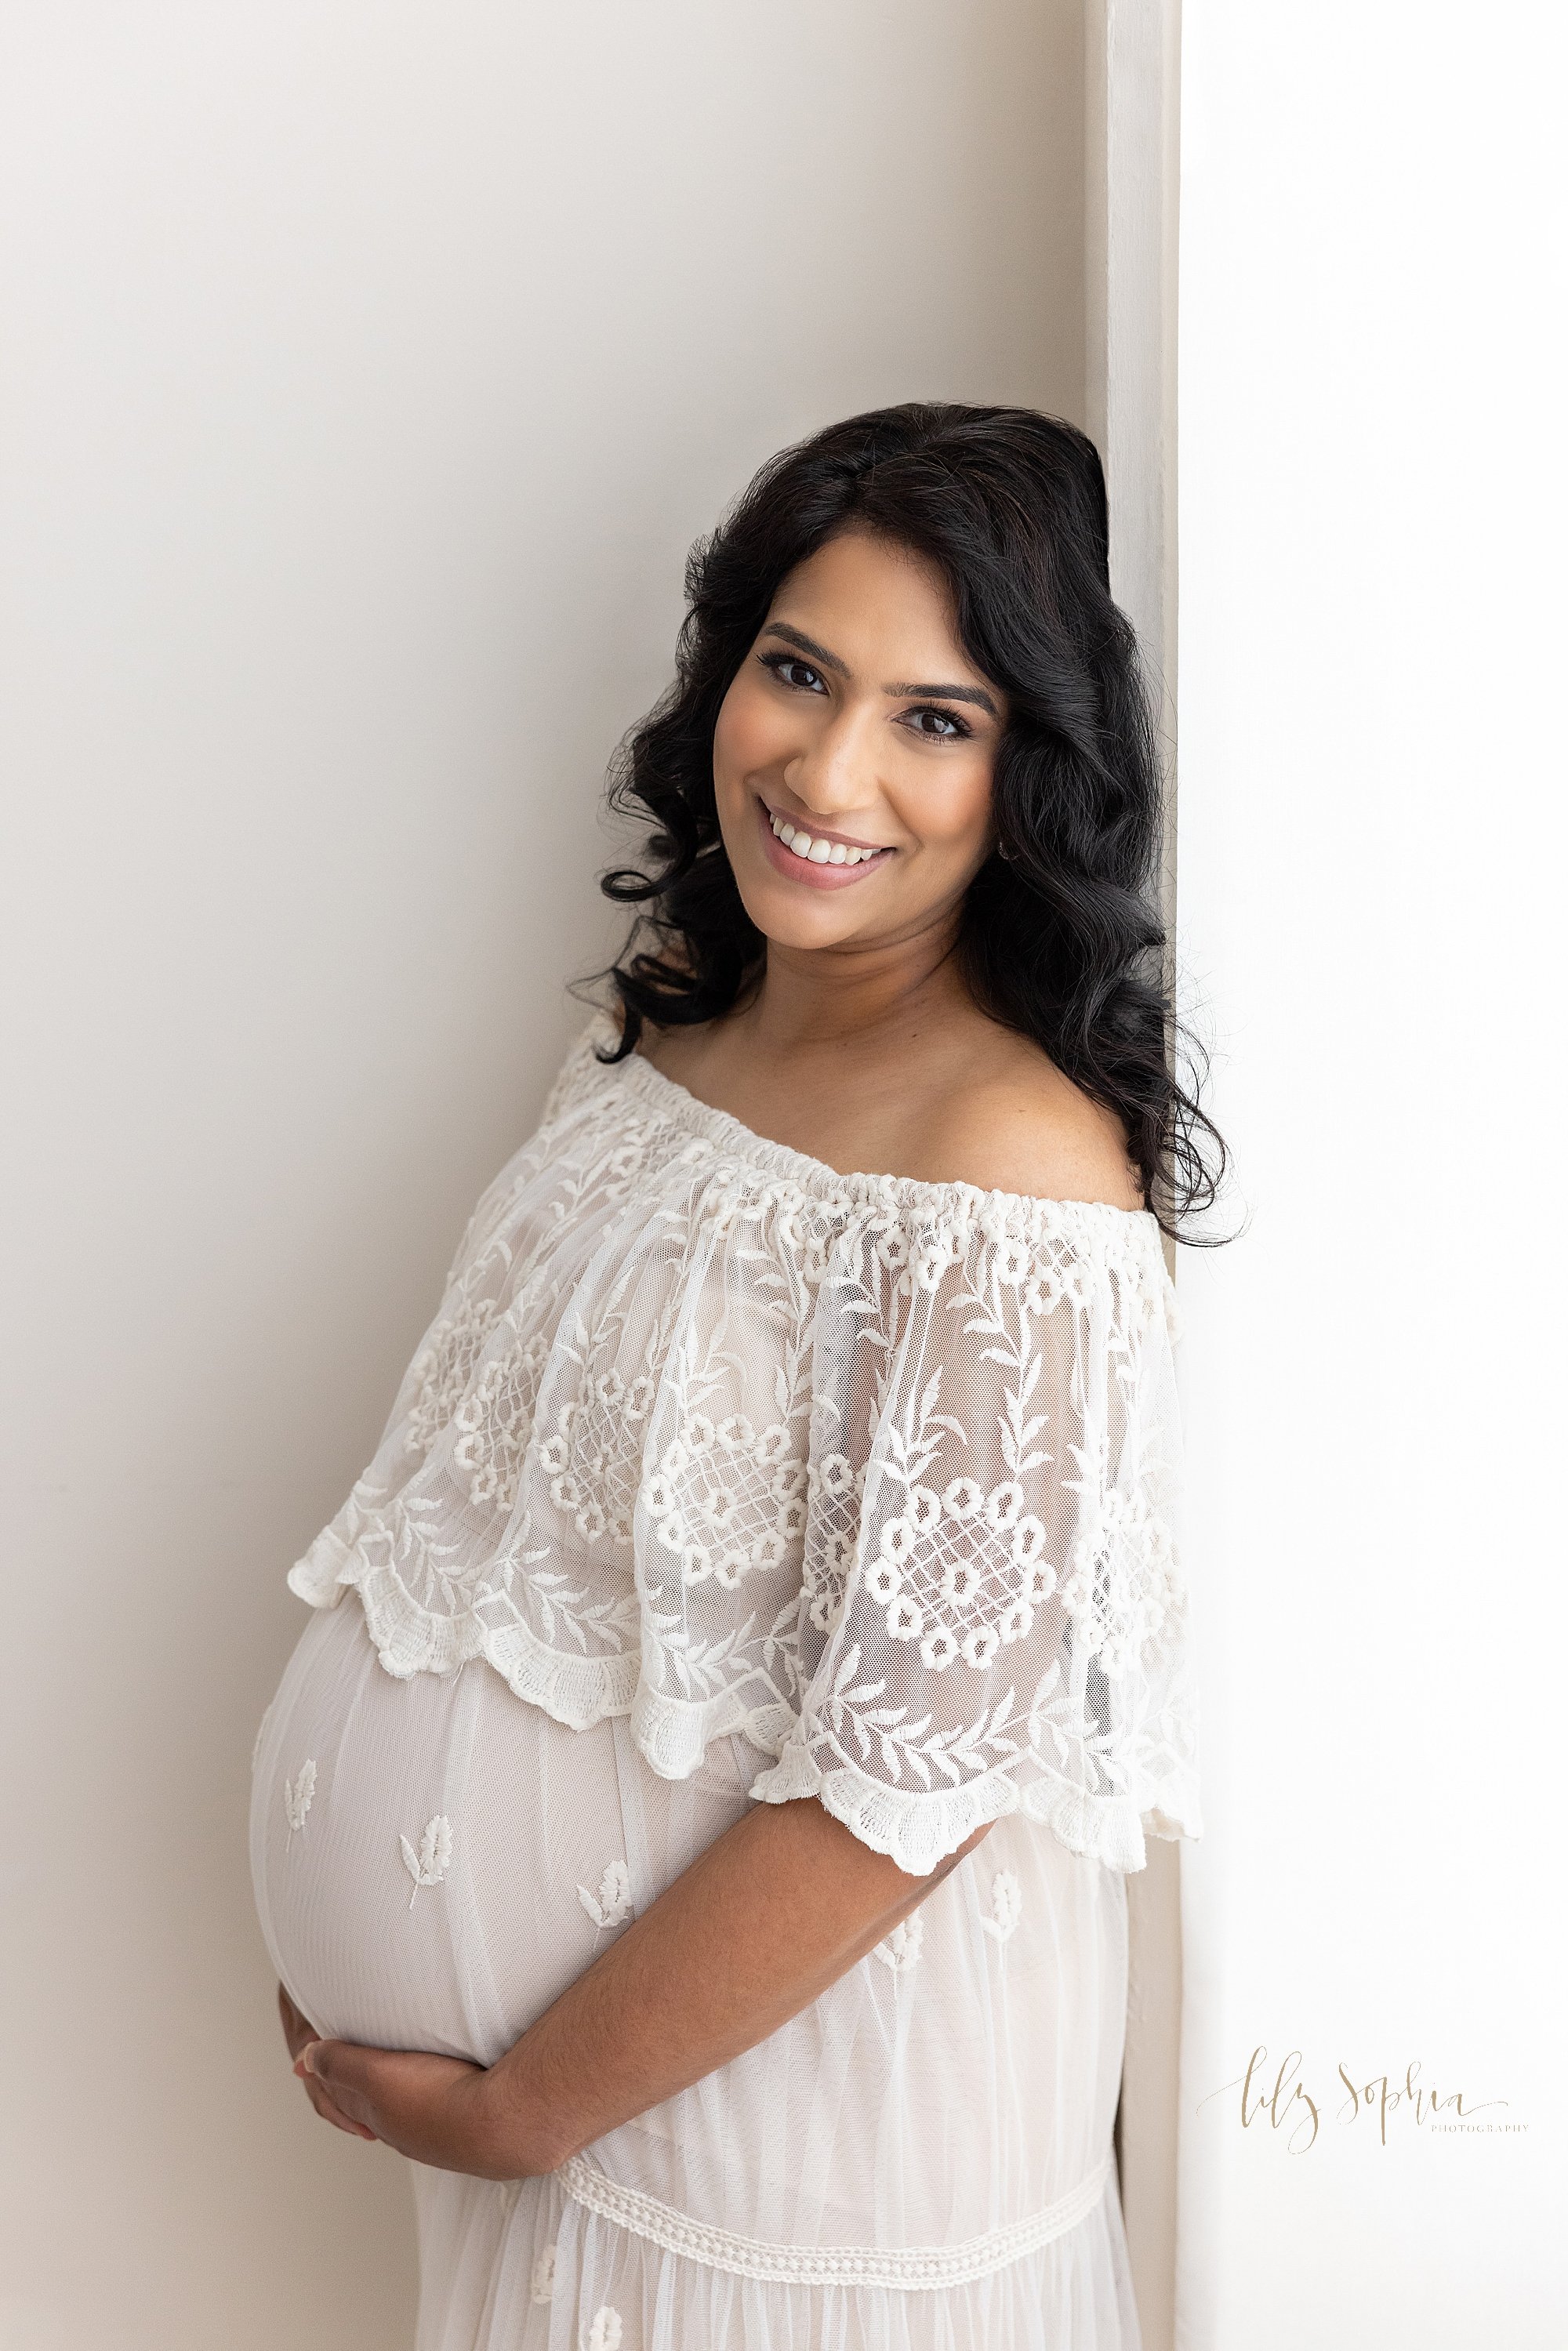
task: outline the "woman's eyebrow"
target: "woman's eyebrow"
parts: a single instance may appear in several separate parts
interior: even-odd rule
[[[848,665],[841,659],[829,652],[802,632],[788,624],[769,621],[763,632],[780,636],[796,646],[821,666],[847,679],[851,674]]]
[[[909,698],[914,697],[949,699],[977,705],[994,717],[999,716],[993,697],[985,689],[953,684],[890,684],[882,690],[891,697]],[[764,632],[782,637],[825,668],[847,678],[851,674],[848,665],[802,632],[789,624],[769,621]]]
[[[951,684],[894,684],[884,686],[883,692],[890,696],[951,699],[978,705],[994,717],[998,715],[993,696],[983,689]]]

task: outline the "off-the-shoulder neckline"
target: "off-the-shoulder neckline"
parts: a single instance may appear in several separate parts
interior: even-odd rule
[[[1158,1236],[1158,1221],[1147,1208],[1133,1210],[1107,1202],[1061,1199],[980,1187],[960,1180],[936,1182],[865,1171],[843,1172],[795,1148],[763,1136],[734,1116],[700,1098],[635,1050],[620,1062],[597,1065],[612,1077],[617,1071],[637,1091],[694,1134],[706,1136],[728,1156],[749,1163],[815,1196],[825,1193],[851,1198],[872,1196],[936,1213],[961,1207],[978,1217],[988,1212],[1032,1218],[1055,1215],[1116,1231],[1138,1231]],[[620,1031],[612,1015],[600,1011],[582,1036],[581,1049],[597,1061],[596,1045],[615,1040]]]

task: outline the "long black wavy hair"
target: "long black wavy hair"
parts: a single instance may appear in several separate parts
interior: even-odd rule
[[[910,402],[837,423],[770,459],[713,533],[691,550],[674,684],[621,744],[611,770],[612,808],[652,824],[647,869],[615,867],[601,878],[609,898],[642,908],[621,959],[607,974],[624,1008],[622,1035],[606,1061],[632,1052],[644,1027],[701,1023],[728,1011],[761,972],[767,943],[746,912],[719,831],[711,751],[719,708],[788,573],[850,524],[928,558],[946,578],[965,652],[1010,705],[993,777],[998,846],[969,886],[957,946],[974,998],[997,1020],[1035,1040],[1061,1071],[1122,1120],[1146,1203],[1169,1236],[1214,1201],[1226,1162],[1224,1141],[1176,1072],[1179,1039],[1163,973],[1165,935],[1154,894],[1162,835],[1162,767],[1134,629],[1109,592],[1106,489],[1093,444],[1072,425],[1025,409]]]

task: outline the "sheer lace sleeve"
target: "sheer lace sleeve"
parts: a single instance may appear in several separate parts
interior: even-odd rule
[[[1185,1599],[1174,1544],[1179,1437],[1171,1348],[1173,1303],[1153,1220],[1090,1206],[1013,1201],[972,1193],[947,1215],[893,1210],[849,1235],[818,1299],[798,1720],[754,1795],[771,1802],[813,1793],[861,1839],[924,1875],[982,1823],[1021,1807],[1071,1848],[1127,1872],[1145,1865],[1144,1834],[1197,1834],[1195,1718],[1184,1662]]]

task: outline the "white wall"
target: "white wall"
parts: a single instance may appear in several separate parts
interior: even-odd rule
[[[607,751],[664,682],[685,548],[770,450],[834,415],[912,394],[1014,399],[1082,415],[1081,37],[1077,0],[694,0],[591,5],[24,0],[7,13],[0,205],[6,219],[5,760],[10,789],[8,1204],[13,1372],[6,1410],[5,2165],[0,2204],[0,2341],[7,2351],[389,2351],[410,2339],[411,2252],[401,2167],[314,2124],[283,2062],[250,1903],[243,1828],[253,1729],[303,1620],[281,1577],[363,1463],[473,1196],[526,1132],[571,1022],[560,985],[603,953],[597,796]]]
[[[1190,2351],[1496,2344],[1538,2351],[1568,2338],[1562,2258],[1560,1728],[1563,1569],[1563,553],[1561,15],[1540,5],[1420,10],[1388,0],[1201,0],[1184,25],[1181,373],[1181,928],[1193,984],[1208,995],[1224,1052],[1215,1095],[1253,1221],[1233,1249],[1182,1267],[1194,1559],[1206,1631],[1206,1837],[1186,1855],[1182,2335]],[[1418,2063],[1420,2085],[1485,2110],[1473,2135],[1409,2109],[1344,2122],[1341,2060],[1359,2085]],[[1316,2145],[1290,2143],[1304,2107],[1242,2127],[1237,2080],[1260,2044],[1323,2104]]]

